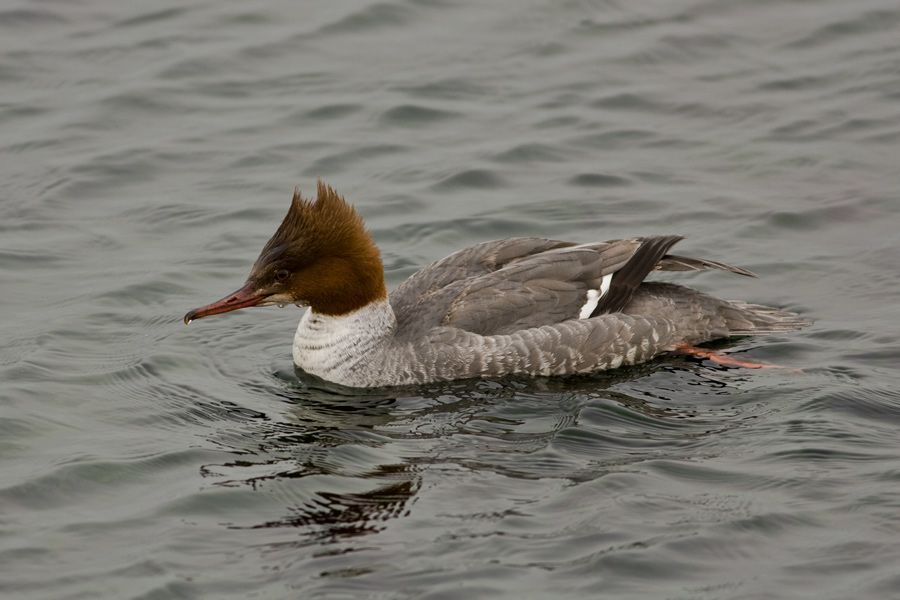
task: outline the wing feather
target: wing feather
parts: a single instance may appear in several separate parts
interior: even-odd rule
[[[616,271],[612,279],[609,291],[603,296],[590,316],[594,317],[603,314],[621,311],[628,304],[638,287],[666,254],[673,245],[684,238],[681,236],[660,236],[644,238],[641,242],[628,261],[623,267]]]
[[[718,262],[666,254],[682,238],[678,236],[658,236],[581,244],[541,238],[515,238],[482,243],[461,250],[422,269],[398,287],[389,297],[397,319],[397,334],[414,338],[435,327],[451,327],[484,335],[508,334],[524,329],[559,323],[578,318],[589,297],[601,296],[590,317],[621,311],[630,301],[646,276],[653,270],[694,270],[717,269],[749,276],[749,271]]]
[[[667,254],[656,266],[656,270],[665,271],[691,271],[720,270],[737,274],[749,277],[757,277],[756,274],[744,268],[706,259],[689,257]]]

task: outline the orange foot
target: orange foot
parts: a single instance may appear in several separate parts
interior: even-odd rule
[[[711,350],[700,348],[686,344],[681,344],[676,347],[675,351],[683,354],[687,354],[699,358],[706,359],[718,364],[726,366],[747,368],[751,369],[772,368],[785,368],[778,365],[756,362],[739,360]]]

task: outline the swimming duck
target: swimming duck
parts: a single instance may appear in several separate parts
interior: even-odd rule
[[[505,375],[547,376],[589,373],[644,362],[669,351],[689,352],[727,364],[758,367],[764,365],[737,361],[693,346],[720,338],[792,331],[808,323],[796,314],[771,307],[723,300],[677,284],[644,281],[650,272],[719,270],[745,276],[755,276],[745,269],[710,260],[675,255],[668,252],[683,237],[672,235],[583,243],[528,237],[483,242],[460,250],[419,270],[388,295],[379,250],[355,209],[331,187],[319,181],[316,200],[304,199],[296,189],[286,217],[258,256],[243,287],[216,302],[187,312],[184,322],[252,306],[295,304],[309,307],[301,319],[293,341],[293,361],[299,368],[323,379],[349,387],[375,387]]]

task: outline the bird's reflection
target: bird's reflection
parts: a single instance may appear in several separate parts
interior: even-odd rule
[[[528,458],[547,450],[560,433],[580,428],[579,415],[585,406],[609,406],[610,430],[595,437],[585,452],[615,454],[627,446],[631,452],[662,432],[680,440],[710,432],[706,424],[691,428],[692,412],[668,406],[658,389],[640,396],[629,392],[627,386],[644,378],[689,371],[694,379],[705,379],[710,389],[723,384],[713,374],[687,362],[657,362],[586,377],[542,379],[510,379],[467,381],[377,390],[350,390],[301,373],[276,373],[267,383],[255,385],[256,391],[281,397],[288,407],[275,417],[243,419],[237,432],[221,436],[215,441],[238,455],[234,460],[204,467],[204,474],[218,486],[245,487],[277,495],[284,505],[281,517],[236,526],[249,528],[300,527],[307,543],[362,536],[381,530],[390,520],[407,513],[423,485],[423,474],[434,465],[450,463],[461,468],[487,470],[522,478],[563,477],[575,481],[598,476],[584,473],[583,461],[567,470],[560,448],[553,449],[554,461],[531,461],[539,466],[529,466]]]

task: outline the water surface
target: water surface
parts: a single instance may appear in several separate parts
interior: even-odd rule
[[[13,0],[0,7],[0,507],[0,594],[5,598],[873,598],[897,597],[900,586],[900,400],[898,396],[900,216],[900,8],[894,1],[473,1],[136,3]],[[236,288],[284,212],[295,184],[310,193],[321,176],[358,205],[382,248],[389,284],[395,286],[419,267],[469,243],[515,235],[539,235],[584,241],[647,234],[686,234],[679,251],[740,264],[762,275],[757,281],[710,272],[678,279],[719,296],[788,307],[817,320],[800,334],[740,340],[724,347],[744,357],[777,362],[803,371],[741,371],[677,357],[587,378],[464,382],[374,393],[351,393],[296,376],[289,353],[298,308],[249,310],[183,327],[183,312]]]

